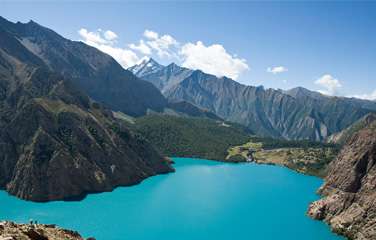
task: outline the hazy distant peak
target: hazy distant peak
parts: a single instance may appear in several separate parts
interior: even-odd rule
[[[296,87],[289,90],[285,91],[285,93],[293,97],[298,98],[304,97],[308,97],[316,99],[324,98],[326,97],[322,94],[321,93],[309,90],[303,87]]]
[[[178,65],[174,62],[173,62],[171,63],[165,67],[169,68],[184,68]]]

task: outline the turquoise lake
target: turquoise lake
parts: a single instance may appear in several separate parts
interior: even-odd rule
[[[92,194],[80,202],[65,202],[35,203],[24,201],[8,195],[5,191],[0,191],[0,219],[12,220],[18,222],[27,222],[30,218],[42,223],[55,223],[63,227],[79,231],[85,237],[93,236],[100,240],[110,240],[114,239],[129,240],[227,240],[231,239],[242,240],[328,240],[343,239],[330,232],[328,226],[321,222],[312,220],[305,215],[309,203],[319,197],[314,193],[322,183],[320,179],[299,174],[282,167],[251,164],[228,164],[211,161],[185,158],[174,158],[176,171],[175,173],[148,178],[140,184],[132,187],[121,187],[110,193]]]

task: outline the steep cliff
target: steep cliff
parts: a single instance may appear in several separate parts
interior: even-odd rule
[[[309,207],[308,214],[313,218],[326,221],[334,231],[351,239],[362,240],[372,240],[376,239],[376,121],[373,121],[370,125],[364,128],[357,133],[353,135],[341,151],[337,158],[329,165],[329,171],[324,184],[318,191],[324,198],[313,203]]]
[[[77,88],[73,80],[69,76],[54,72],[41,59],[26,48],[14,34],[0,27],[0,188],[20,198],[36,201],[43,201],[56,200],[83,196],[89,192],[109,191],[117,186],[135,184],[150,176],[160,173],[165,173],[173,170],[166,159],[159,154],[150,144],[124,126],[113,117],[112,112],[98,104]]]

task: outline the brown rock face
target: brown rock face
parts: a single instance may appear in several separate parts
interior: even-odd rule
[[[309,207],[308,214],[313,218],[326,221],[334,231],[351,239],[362,240],[372,240],[376,239],[376,121],[374,121],[366,127],[358,132],[349,140],[340,153],[336,160],[331,163],[329,167],[329,172],[325,180],[325,184],[319,189],[319,193],[325,197],[313,203]]]
[[[109,191],[118,186],[135,184],[152,175],[174,171],[169,163],[144,139],[131,131],[121,122],[113,117],[112,112],[92,100],[83,92],[78,89],[71,79],[53,71],[48,67],[36,56],[22,45],[17,37],[0,27],[0,188],[20,198],[35,201],[47,201],[83,197],[86,193],[95,192]]]
[[[50,239],[59,240],[84,240],[78,232],[59,228],[54,225],[36,224],[19,224],[11,222],[0,222],[0,240],[46,240]],[[95,238],[89,238],[93,240]]]

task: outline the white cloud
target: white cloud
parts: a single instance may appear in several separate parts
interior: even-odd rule
[[[81,37],[86,41],[84,42],[88,42],[92,44],[108,44],[109,42],[100,35],[101,31],[102,30],[98,29],[97,32],[89,32],[87,29],[81,28],[78,32]]]
[[[146,55],[150,55],[152,52],[151,48],[147,45],[145,44],[144,40],[140,39],[142,40],[140,40],[138,45],[134,44],[133,43],[128,45],[131,49],[141,52],[141,53]]]
[[[205,46],[200,40],[196,44],[192,43],[187,43],[183,45],[179,53],[183,57],[183,61],[182,65],[185,67],[195,69],[199,69],[205,72],[218,76],[226,76],[235,79],[237,79],[242,72],[249,69],[249,67],[245,59],[238,58],[234,55],[229,54],[223,46],[218,44],[214,44],[209,46]]]
[[[110,30],[106,30],[108,31],[105,31],[104,36],[107,40],[112,41],[118,38],[117,34]]]
[[[90,32],[86,29],[82,28],[78,32],[81,37],[83,42],[100,50],[108,54],[114,58],[121,65],[125,68],[135,65],[140,59],[135,52],[129,49],[116,47],[113,46],[114,42],[117,37],[116,33],[109,30],[103,33],[99,28],[96,32]]]
[[[368,94],[362,94],[349,96],[347,97],[352,97],[361,99],[370,100],[376,100],[376,88],[374,91]]]
[[[159,34],[153,31],[149,30],[145,30],[144,32],[144,36],[149,39],[158,39],[159,35]]]
[[[282,66],[278,66],[274,67],[269,67],[267,68],[267,72],[274,73],[272,74],[277,74],[285,72],[289,71],[288,70],[286,67]]]
[[[338,91],[342,86],[339,80],[334,78],[334,77],[329,74],[326,74],[324,75],[315,81],[315,85],[316,84],[324,88],[325,89],[317,90],[321,93],[327,95],[335,95],[339,92]]]
[[[145,30],[142,37],[138,43],[133,43],[129,44],[124,48],[116,47],[118,35],[111,30],[103,31],[101,29],[91,32],[82,27],[78,32],[83,42],[96,48],[110,55],[116,60],[125,68],[135,65],[147,57],[155,55],[162,59],[167,58],[172,59],[185,67],[195,69],[199,69],[203,71],[220,77],[225,76],[235,79],[237,79],[241,73],[249,69],[249,67],[245,59],[240,58],[236,55],[228,53],[222,45],[216,44],[206,46],[201,42],[180,44],[175,38],[167,34],[163,35],[151,30]]]
[[[156,51],[157,55],[161,58],[170,58],[174,57],[177,58],[176,54],[177,48],[179,44],[178,43],[172,36],[168,35],[163,35],[161,36],[157,33],[153,31],[149,30],[145,30],[144,35],[144,37],[148,39],[146,42],[149,47]]]

